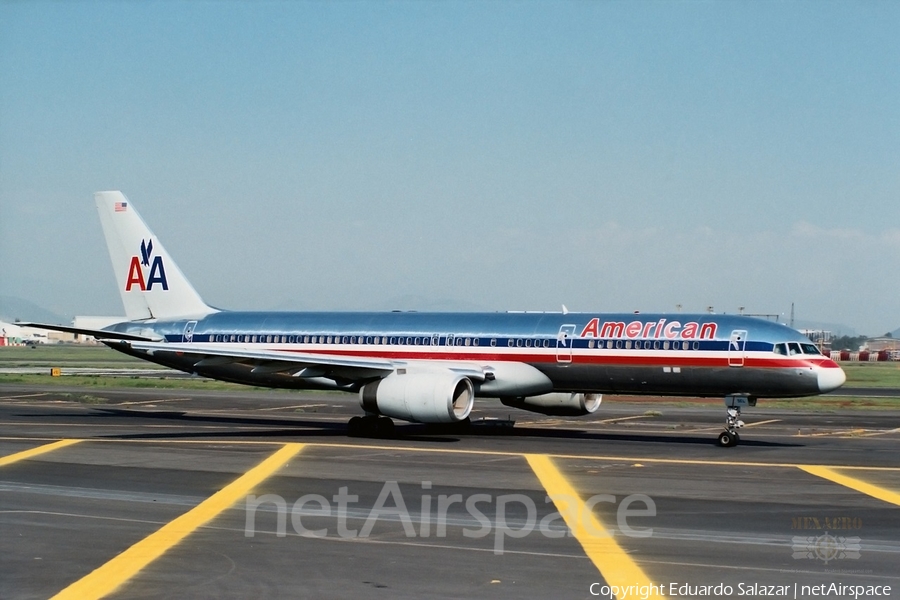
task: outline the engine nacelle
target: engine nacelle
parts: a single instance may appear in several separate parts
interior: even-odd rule
[[[537,396],[523,397],[505,397],[500,399],[504,405],[524,410],[552,416],[583,416],[596,412],[601,404],[603,394],[583,393],[561,393],[557,392]]]
[[[412,422],[427,423],[452,423],[461,421],[467,418],[473,406],[474,400],[474,387],[470,379],[462,375],[448,371],[433,371],[418,373],[407,373],[403,370],[399,370],[382,379],[366,385],[360,390],[360,405],[368,412]]]

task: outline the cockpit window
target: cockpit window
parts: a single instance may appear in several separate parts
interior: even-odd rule
[[[801,349],[798,343],[793,342],[788,344],[788,351],[791,356],[797,355],[801,354]]]
[[[819,349],[815,345],[807,343],[803,343],[801,346],[804,354],[819,355],[820,353]]]
[[[783,355],[787,355],[787,351],[786,344],[784,343],[774,344],[773,350],[775,354]]]

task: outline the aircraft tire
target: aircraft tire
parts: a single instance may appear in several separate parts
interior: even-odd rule
[[[384,438],[393,438],[395,431],[395,426],[393,420],[388,417],[378,417],[374,424],[374,433],[375,437]]]
[[[736,432],[724,431],[719,434],[717,441],[720,446],[725,447],[733,447],[737,445],[739,441],[739,436]]]
[[[362,437],[364,428],[364,423],[363,418],[358,416],[354,416],[349,420],[347,430],[347,435],[350,437]]]

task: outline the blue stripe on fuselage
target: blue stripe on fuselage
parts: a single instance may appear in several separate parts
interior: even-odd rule
[[[680,351],[685,341],[689,343],[687,350],[727,350],[732,330],[747,330],[746,351],[769,350],[774,343],[788,341],[809,342],[802,334],[785,326],[757,318],[737,316],[700,314],[509,313],[326,312],[220,312],[198,319],[193,329],[193,341],[217,341],[217,336],[254,336],[290,336],[295,336],[386,337],[439,338],[439,345],[446,346],[446,337],[479,339],[479,346],[490,345],[490,340],[495,339],[498,347],[508,348],[508,339],[541,341],[547,340],[550,348],[555,348],[560,329],[564,325],[574,325],[574,337],[567,337],[568,344],[577,349],[595,347],[612,341],[615,348],[619,342],[659,342],[659,349],[663,349],[663,342],[678,343]],[[597,317],[602,323],[629,323],[637,321],[648,324],[649,336],[627,337],[623,331],[618,337],[578,337],[589,322]],[[171,341],[181,341],[188,319],[171,321],[147,322],[126,322],[110,327],[114,331],[134,333],[149,329]],[[682,323],[715,324],[716,339],[654,336],[661,321]]]

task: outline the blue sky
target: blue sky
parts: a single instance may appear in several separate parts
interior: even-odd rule
[[[792,301],[802,319],[849,325],[862,333],[881,334],[900,325],[900,4],[892,2],[271,2],[3,2],[0,12],[0,294],[20,296],[63,314],[122,314],[92,199],[93,191],[119,188],[131,199],[208,303],[229,309],[508,309],[610,311],[703,310],[789,313]]]

